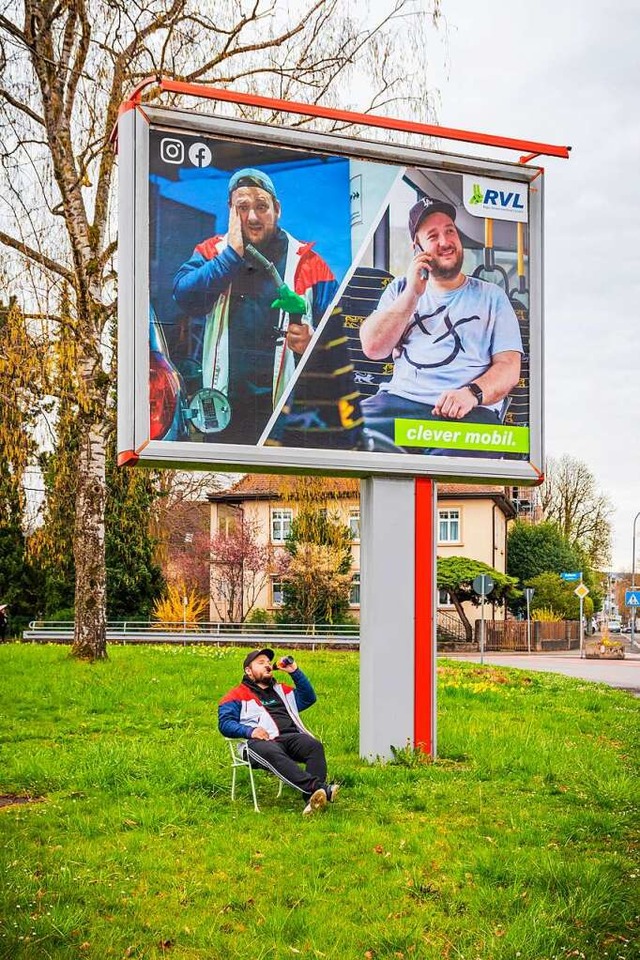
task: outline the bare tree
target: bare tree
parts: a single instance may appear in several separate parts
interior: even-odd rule
[[[598,489],[596,480],[587,464],[568,455],[555,459],[549,457],[545,481],[540,490],[540,502],[544,518],[557,524],[566,540],[582,550],[591,566],[596,568],[606,566],[610,560],[611,542],[611,521],[613,507],[609,497]]]
[[[269,575],[277,566],[270,547],[259,542],[256,525],[244,517],[244,511],[240,510],[239,522],[227,532],[218,533],[210,542],[211,567],[211,598],[220,619],[232,622],[244,622],[255,605]]]
[[[112,364],[109,348],[115,296],[115,239],[112,204],[115,158],[109,142],[121,102],[141,79],[154,74],[307,101],[352,107],[354,70],[364,75],[370,110],[397,112],[400,101],[413,117],[427,119],[433,110],[425,59],[430,34],[440,15],[440,0],[388,0],[384,14],[376,21],[365,2],[356,8],[344,0],[294,0],[286,6],[264,0],[227,0],[216,4],[191,0],[66,0],[0,0],[0,193],[4,201],[0,214],[0,242],[13,253],[4,266],[9,288],[21,291],[21,301],[32,300],[43,314],[50,315],[65,283],[71,291],[70,327],[75,341],[79,441],[74,542],[76,578],[74,654],[87,660],[106,657],[104,532],[106,435],[111,428]],[[415,56],[416,69],[406,70],[406,62]]]

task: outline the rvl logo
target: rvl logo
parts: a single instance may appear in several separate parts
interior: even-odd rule
[[[520,193],[512,191],[509,192],[490,188],[483,192],[479,184],[474,183],[472,195],[469,200],[469,204],[478,204],[482,203],[485,206],[490,206],[497,207],[504,210],[525,210]]]

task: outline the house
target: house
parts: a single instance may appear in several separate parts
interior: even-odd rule
[[[247,474],[227,490],[209,493],[211,512],[211,538],[235,528],[241,523],[247,524],[268,558],[259,583],[253,583],[252,606],[274,613],[283,602],[283,585],[278,571],[278,556],[282,551],[300,502],[296,497],[297,489],[311,483],[320,506],[339,517],[352,533],[352,564],[351,609],[355,616],[359,615],[360,597],[360,522],[359,481],[345,478],[304,478],[257,474]],[[437,530],[437,552],[439,556],[461,555],[482,561],[502,572],[506,572],[506,545],[509,522],[515,518],[516,511],[509,495],[510,489],[503,486],[443,483],[438,485]],[[224,619],[224,598],[215,595],[216,556],[212,560],[211,620]],[[439,596],[439,606],[453,614],[454,610],[446,593]],[[498,618],[503,616],[502,608],[496,608],[491,616]]]

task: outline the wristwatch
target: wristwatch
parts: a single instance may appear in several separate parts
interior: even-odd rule
[[[465,385],[472,393],[478,401],[478,405],[482,405],[483,401],[483,392],[481,388],[477,383],[472,382]]]

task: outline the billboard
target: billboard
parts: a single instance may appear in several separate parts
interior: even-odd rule
[[[537,481],[542,469],[542,176],[536,168],[145,106],[126,111],[119,120],[119,316],[118,445],[120,462],[199,468],[326,472]]]

